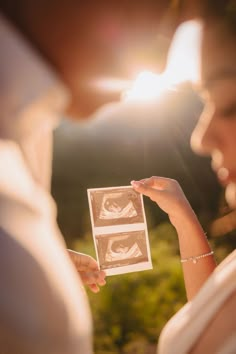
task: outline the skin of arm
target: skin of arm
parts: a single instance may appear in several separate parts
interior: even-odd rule
[[[175,228],[178,235],[181,259],[184,259],[197,256],[211,252],[211,250],[205,234],[196,216],[177,181],[168,178],[160,177],[152,177],[138,181],[132,181],[131,183],[134,189],[153,200],[163,211],[167,213],[172,224]],[[211,273],[212,273],[216,266],[213,256],[209,256],[200,259],[195,263],[190,260],[186,262],[182,263],[186,291],[188,300],[191,300],[198,292]]]

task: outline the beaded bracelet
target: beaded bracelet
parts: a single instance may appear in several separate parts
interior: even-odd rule
[[[215,253],[212,250],[211,252],[203,254],[198,256],[186,258],[180,260],[182,264],[183,263],[188,261],[192,261],[195,265],[196,264],[198,260],[212,255]]]

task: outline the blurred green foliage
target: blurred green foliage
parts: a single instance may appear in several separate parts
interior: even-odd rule
[[[93,314],[94,319],[95,339],[95,354],[122,353],[134,353],[141,354],[155,352],[156,344],[160,333],[164,325],[169,318],[182,307],[186,300],[181,268],[179,260],[177,239],[174,228],[167,222],[161,224],[150,231],[149,235],[150,241],[153,270],[150,270],[122,275],[112,276],[107,278],[107,285],[97,294],[88,293]],[[73,248],[94,255],[94,249],[92,241],[92,235],[87,235],[84,240],[76,241]]]

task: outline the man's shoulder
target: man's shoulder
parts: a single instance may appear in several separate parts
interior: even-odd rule
[[[0,177],[0,194],[12,194],[25,195],[26,192],[29,192],[30,188],[32,188],[32,180],[28,171],[22,155],[19,148],[16,143],[8,140],[0,140],[0,168],[1,172]]]
[[[20,149],[16,143],[6,140],[0,140],[0,207],[2,215],[7,213],[13,215],[21,210],[29,212],[33,215],[46,215],[55,218],[56,214],[56,206],[50,195],[34,181],[25,161]]]

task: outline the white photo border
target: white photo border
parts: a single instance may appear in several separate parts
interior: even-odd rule
[[[143,196],[134,190],[132,186],[121,186],[117,187],[93,188],[87,190],[92,229],[96,255],[99,266],[99,268],[105,270],[107,275],[112,275],[121,274],[152,269],[152,264],[146,217],[144,209]],[[104,203],[100,200],[112,199],[113,195],[115,200],[120,204],[127,213],[125,219],[123,213],[122,208],[119,208],[118,215],[123,223],[119,223],[114,217],[114,213],[109,214],[105,223],[101,222],[97,222],[96,218],[98,214],[94,216],[94,200],[96,195],[99,195],[100,211]],[[127,245],[128,240],[127,241],[124,247],[125,241],[120,244],[118,253],[110,251],[110,257],[113,257],[110,263],[108,260],[104,261],[104,257],[101,256],[101,249],[99,249],[98,238],[104,238],[104,240],[114,240],[118,238],[122,239],[126,238],[132,241],[132,237],[137,237],[142,239],[142,250],[144,250],[143,245],[145,242],[145,257],[141,257],[140,243],[138,239],[134,242],[130,241],[129,248]],[[133,203],[133,205],[130,204],[130,196]],[[132,199],[136,196],[138,199]],[[125,251],[127,255],[122,254]]]

